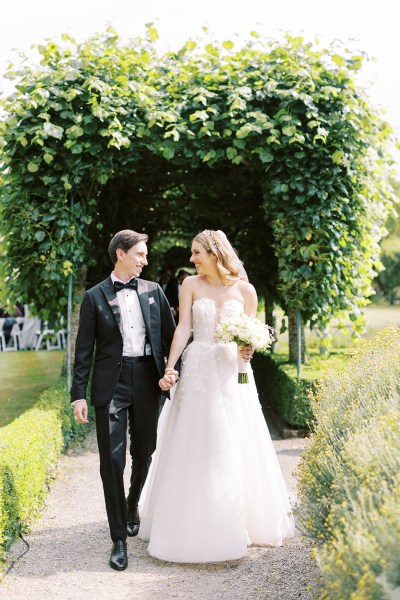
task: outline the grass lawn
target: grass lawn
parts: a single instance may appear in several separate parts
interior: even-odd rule
[[[370,337],[387,325],[394,323],[400,325],[400,306],[370,304],[364,310],[366,321],[366,331],[362,337]],[[357,342],[350,337],[336,328],[334,321],[329,329],[329,333],[333,336],[333,348],[352,348]],[[280,334],[279,332],[284,315],[282,311],[278,308],[276,315],[277,318],[276,329],[280,347],[277,350],[287,351],[288,333]],[[319,346],[319,340],[317,334],[306,328],[305,332],[307,345],[308,349]],[[348,328],[351,324],[349,320]]]
[[[28,351],[0,353],[0,427],[7,424],[21,414],[37,401],[41,392],[55,383],[60,375],[63,356],[63,351],[57,350],[53,351]]]
[[[365,313],[368,327],[375,328],[381,328],[390,323],[395,323],[400,324],[400,306],[385,306],[381,305],[371,304],[365,308]]]

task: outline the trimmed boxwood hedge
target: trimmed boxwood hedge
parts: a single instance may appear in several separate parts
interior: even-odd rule
[[[43,392],[38,401],[34,406],[8,425],[0,429],[0,558],[18,536],[28,531],[30,525],[38,514],[41,507],[57,460],[63,451],[69,447],[73,441],[83,437],[88,429],[74,420],[65,381],[61,380],[57,385]]]
[[[322,377],[327,365],[327,359],[310,350],[309,355],[309,364],[302,366],[301,379],[297,378],[296,366],[288,362],[286,352],[270,354],[257,353],[253,356],[252,363],[261,403],[264,409],[271,408],[276,411],[284,423],[297,428],[310,428],[314,418],[311,406],[311,396],[317,384],[318,380]],[[330,354],[343,368],[347,364],[349,356],[344,349]]]
[[[261,403],[264,409],[272,408],[277,412],[282,420],[287,424],[296,427],[309,427],[313,417],[312,411],[310,405],[309,395],[315,384],[315,379],[298,379],[292,372],[292,365],[277,362],[269,355],[256,353],[251,361],[253,367]]]

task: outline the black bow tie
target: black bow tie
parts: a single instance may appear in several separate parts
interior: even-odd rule
[[[114,289],[115,293],[127,288],[132,289],[137,291],[137,280],[135,279],[131,279],[131,280],[125,283],[125,284],[119,281],[114,281]]]

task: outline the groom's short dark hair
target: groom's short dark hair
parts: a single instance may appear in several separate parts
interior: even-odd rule
[[[147,234],[142,233],[138,233],[132,230],[126,229],[127,230],[122,230],[116,233],[111,240],[108,249],[109,254],[113,264],[116,264],[117,260],[116,250],[119,248],[127,252],[130,248],[134,246],[140,242],[147,242],[148,238]]]

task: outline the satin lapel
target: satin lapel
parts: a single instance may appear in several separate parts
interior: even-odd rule
[[[114,290],[113,282],[110,276],[101,286],[101,288],[105,296],[114,316],[122,336],[123,335],[120,308],[117,296]]]
[[[147,286],[145,282],[139,279],[137,279],[138,284],[138,288],[137,292],[140,305],[142,312],[143,317],[145,324],[146,331],[149,336],[151,335],[151,324],[150,311],[149,298],[147,292]]]

